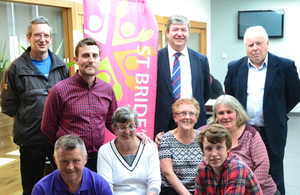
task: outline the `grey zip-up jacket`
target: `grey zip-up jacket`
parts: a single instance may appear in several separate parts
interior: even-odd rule
[[[26,51],[18,58],[12,62],[5,72],[0,87],[0,96],[2,100],[1,108],[3,113],[11,117],[16,117],[13,126],[13,139],[16,144],[21,145],[49,145],[50,143],[40,129],[43,113],[45,101],[48,95],[48,90],[60,81],[69,77],[69,71],[65,63],[57,56],[52,51],[48,50],[52,62],[50,67],[50,71],[48,79],[41,72],[32,62],[29,53],[32,47],[28,47]]]

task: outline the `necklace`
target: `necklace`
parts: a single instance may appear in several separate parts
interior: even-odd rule
[[[126,155],[129,155],[131,152],[130,152],[130,149],[129,150],[127,148],[124,147],[124,148],[121,149],[124,149],[126,154]],[[124,152],[121,152],[121,153],[124,153]],[[121,148],[121,147],[120,147]]]
[[[125,149],[128,151],[126,151],[126,155],[129,155],[130,154],[130,150]]]

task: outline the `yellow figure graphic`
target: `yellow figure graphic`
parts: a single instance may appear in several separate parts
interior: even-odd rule
[[[129,11],[127,8],[129,3],[126,1],[121,1],[118,6],[116,10],[116,15],[117,17],[115,25],[113,37],[112,46],[124,44],[138,41],[143,42],[144,42],[152,38],[154,34],[154,30],[150,29],[146,31],[144,27],[139,33],[138,37],[132,38],[128,38],[126,39],[121,36],[119,32],[120,22],[121,18],[124,18],[128,12]],[[135,26],[130,22],[126,22],[122,24],[121,31],[123,36],[129,37],[133,35],[135,31]]]
[[[124,75],[126,85],[132,90],[136,90],[135,87],[138,86],[135,77],[127,74],[123,64],[124,59],[125,59],[125,63],[124,63],[126,68],[131,71],[134,70],[136,70],[139,66],[138,62],[138,58],[135,56],[129,54],[133,54],[137,53],[137,50],[128,50],[126,51],[113,52],[113,54],[123,75]],[[156,53],[155,49],[152,48],[154,47],[149,47],[149,51],[148,53],[145,49],[141,56],[145,58],[146,58],[149,56],[154,56]],[[145,47],[141,47],[141,51],[143,51],[143,48]]]
[[[113,79],[114,83],[113,90],[114,90],[117,101],[120,101],[123,95],[122,88],[120,84],[118,83],[115,75],[110,62],[107,56],[101,61],[101,64],[99,68],[99,71],[103,71],[104,70],[108,71]],[[101,72],[96,76],[100,79],[108,83],[110,83],[110,76],[105,72]]]

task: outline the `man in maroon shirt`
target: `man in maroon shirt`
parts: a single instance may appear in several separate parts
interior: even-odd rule
[[[96,77],[100,64],[100,48],[97,42],[92,38],[85,38],[79,41],[75,49],[75,55],[74,60],[79,67],[75,75],[63,81],[58,83],[49,91],[49,95],[46,101],[43,115],[42,126],[42,131],[53,145],[57,139],[66,134],[71,134],[79,136],[85,143],[88,155],[88,160],[85,166],[96,172],[97,172],[97,156],[99,148],[103,145],[105,134],[105,127],[112,133],[112,116],[117,107],[117,101],[113,89],[110,84],[103,81]],[[136,134],[145,142],[150,140],[145,134],[141,133]]]
[[[46,101],[41,130],[53,145],[57,139],[62,136],[68,134],[78,135],[84,142],[86,146],[88,154],[88,160],[86,166],[87,167],[96,172],[97,154],[98,150],[104,141],[105,133],[105,128],[106,128],[113,133],[111,128],[112,122],[112,115],[117,107],[117,103],[113,89],[109,84],[96,77],[100,64],[100,48],[97,42],[91,38],[85,38],[78,43],[75,49],[75,55],[74,60],[79,68],[75,74],[75,75],[63,81],[58,83],[49,91],[49,95]]]

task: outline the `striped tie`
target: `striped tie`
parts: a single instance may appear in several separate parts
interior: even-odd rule
[[[179,58],[181,54],[182,53],[175,53],[174,56],[175,56],[175,60],[173,66],[172,80],[173,96],[173,102],[180,98],[181,92],[181,71]]]

